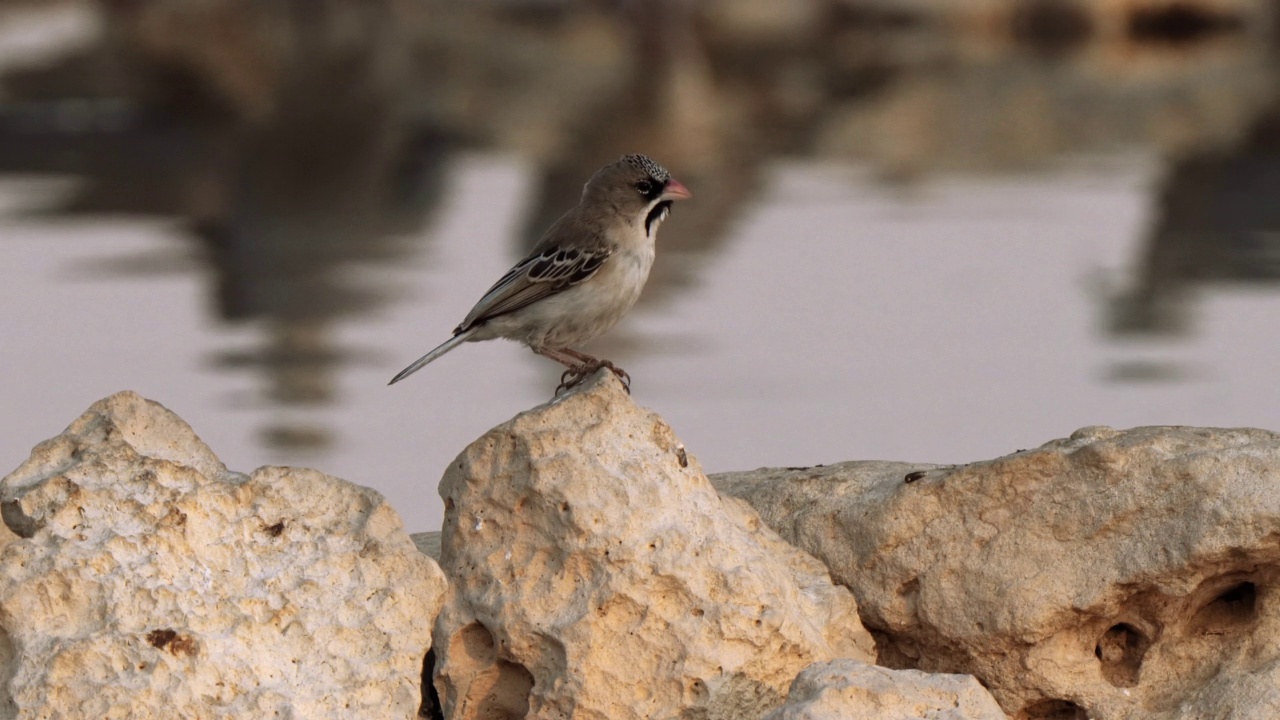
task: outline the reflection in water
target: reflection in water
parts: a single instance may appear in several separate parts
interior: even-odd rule
[[[1275,283],[1280,277],[1280,192],[1280,107],[1257,119],[1244,141],[1231,147],[1194,152],[1172,163],[1158,201],[1159,218],[1147,238],[1133,285],[1113,301],[1110,329],[1115,334],[1175,334],[1189,331],[1189,304],[1196,285],[1219,283]]]
[[[255,322],[265,338],[251,353],[226,353],[215,361],[226,367],[252,367],[267,374],[267,401],[285,407],[332,401],[335,368],[352,354],[333,347],[332,325],[340,316],[365,314],[387,299],[386,289],[362,284],[355,270],[360,263],[390,262],[412,250],[397,238],[420,228],[436,196],[445,146],[436,129],[412,112],[411,69],[406,57],[408,37],[389,3],[346,4],[208,3],[192,13],[159,3],[107,3],[107,41],[50,66],[11,74],[5,84],[15,99],[6,104],[0,136],[3,171],[73,173],[84,180],[58,213],[178,215],[187,219],[196,254],[211,271],[211,297],[218,316],[229,323]],[[301,450],[327,445],[329,431],[291,420],[262,432],[272,446]],[[277,43],[243,30],[269,27],[287,31]],[[60,122],[70,105],[82,116],[76,123]]]
[[[664,228],[661,251],[644,302],[652,304],[688,291],[712,265],[735,224],[749,218],[772,159],[792,154],[873,166],[887,182],[905,185],[937,172],[989,173],[1040,167],[1063,154],[1106,153],[1135,145],[1156,148],[1174,159],[1137,279],[1112,305],[1111,329],[1120,334],[1181,327],[1188,284],[1217,279],[1276,279],[1278,218],[1268,201],[1280,180],[1276,149],[1276,79],[1270,31],[1257,4],[1143,6],[1039,0],[1017,3],[904,3],[624,0],[611,3],[364,0],[168,3],[139,0],[63,1],[58,9],[79,8],[100,27],[93,41],[49,64],[8,70],[0,103],[0,172],[72,173],[83,181],[57,213],[175,215],[186,219],[194,257],[210,271],[210,293],[219,318],[261,329],[259,347],[214,358],[222,368],[251,368],[267,377],[264,399],[281,408],[333,402],[336,369],[361,353],[335,344],[333,326],[343,316],[367,317],[390,298],[390,289],[361,281],[360,264],[391,264],[420,249],[403,238],[420,235],[441,193],[445,161],[460,143],[518,153],[532,163],[536,187],[513,256],[577,198],[582,182],[608,157],[645,151],[672,167],[698,197]],[[274,447],[326,447],[334,432],[304,421],[284,419],[261,433]],[[189,267],[131,258],[109,269],[124,272],[185,271]],[[624,326],[610,336],[604,354],[640,353]],[[1123,380],[1165,375],[1143,367],[1117,374]],[[779,245],[805,243],[803,226]]]

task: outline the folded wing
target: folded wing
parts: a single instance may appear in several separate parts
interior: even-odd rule
[[[580,247],[551,246],[520,261],[485,294],[456,329],[455,333],[463,332],[492,318],[513,312],[564,290],[593,276],[610,256],[611,249],[603,245],[592,245],[586,248]]]

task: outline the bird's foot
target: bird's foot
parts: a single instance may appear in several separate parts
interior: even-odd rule
[[[607,360],[602,362],[602,366],[607,368],[614,373],[621,382],[628,395],[631,393],[630,388],[631,379],[629,374],[623,369],[616,366]]]
[[[556,390],[557,396],[562,390],[566,391],[578,385],[589,376],[602,368],[606,368],[615,374],[622,383],[625,390],[630,394],[630,385],[631,379],[628,373],[607,360],[596,360],[571,367],[562,374],[560,384]]]

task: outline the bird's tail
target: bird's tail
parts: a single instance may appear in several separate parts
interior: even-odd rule
[[[389,381],[389,386],[407,377],[470,338],[473,334],[479,330],[480,326],[474,326],[458,333],[405,368]]]

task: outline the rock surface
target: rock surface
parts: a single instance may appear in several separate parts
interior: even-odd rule
[[[247,475],[229,472],[184,422],[163,407],[127,392],[97,402],[61,435],[37,446],[30,459],[0,483],[4,523],[20,536],[0,549],[0,667],[5,689],[0,718],[413,718],[419,708],[419,674],[430,643],[429,628],[443,598],[444,582],[438,567],[416,550],[395,513],[378,493],[310,470],[265,467]]]
[[[894,670],[846,659],[812,665],[801,672],[793,683],[786,704],[765,716],[764,720],[843,720],[849,718],[867,720],[1006,720],[1005,715],[992,697],[972,676],[931,674],[915,670]]]
[[[449,467],[441,483],[446,527],[410,538],[378,493],[310,470],[265,467],[249,475],[230,472],[180,419],[158,405],[126,392],[99,402],[0,483],[0,718],[418,717],[424,654],[435,674],[422,713],[451,720],[530,718],[738,720],[906,719],[1124,720],[1265,719],[1280,717],[1280,435],[1264,431],[1185,428],[1086,429],[1037,449],[961,467],[872,462],[706,476],[660,417],[636,408],[612,375],[604,371],[562,398],[518,416],[477,440]]]
[[[1157,427],[1122,431],[1091,427],[1037,449],[961,467],[859,462],[800,470],[765,470],[714,477],[721,492],[749,500],[771,527],[827,564],[836,580],[855,591],[864,622],[875,633],[881,664],[977,675],[1007,712],[1020,719],[1257,718],[1280,716],[1280,584],[1280,435],[1266,431]]]
[[[781,703],[794,676],[809,663],[843,657],[871,660],[873,646],[847,590],[832,585],[825,567],[781,540],[743,502],[720,497],[662,419],[635,407],[611,374],[602,371],[574,392],[498,426],[467,448],[448,469],[439,487],[446,503],[441,564],[450,581],[451,596],[436,625],[437,685],[448,718],[572,718],[587,720],[657,718],[722,719],[756,718]]]

